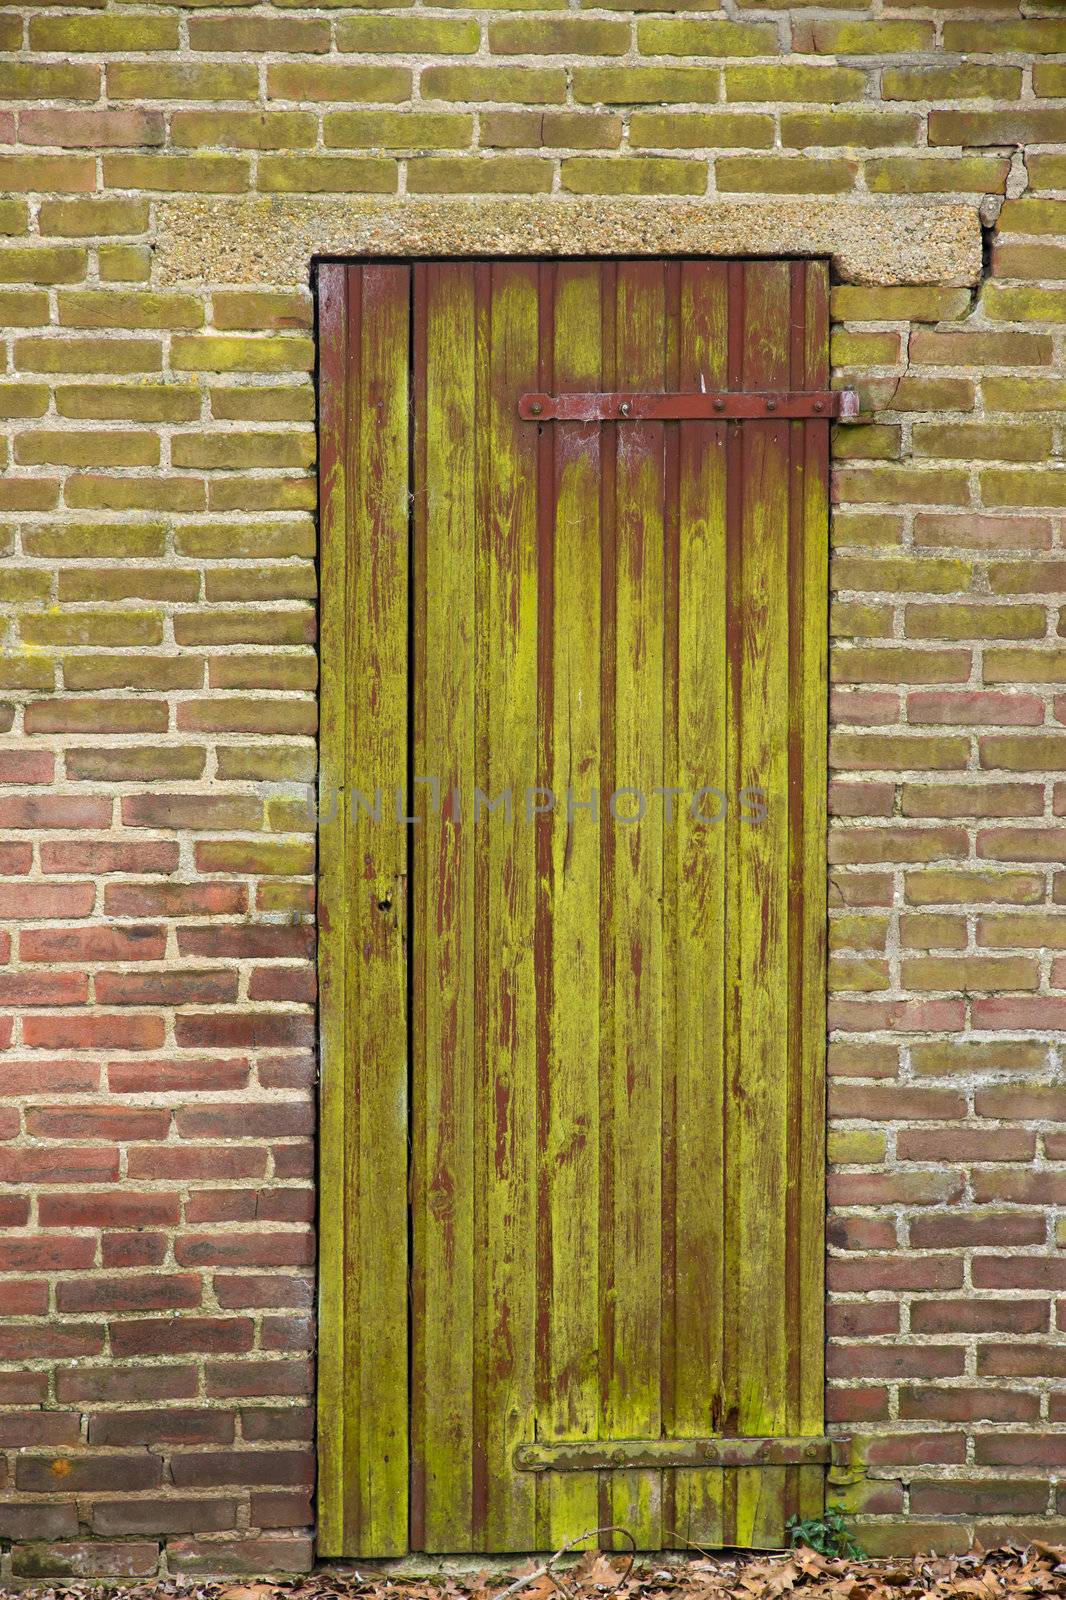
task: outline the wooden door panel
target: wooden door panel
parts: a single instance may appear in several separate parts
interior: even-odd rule
[[[410,654],[401,734],[411,734],[408,925],[411,1081],[411,1544],[454,1551],[551,1548],[595,1525],[623,1524],[642,1545],[782,1542],[785,1517],[819,1505],[825,1468],[790,1444],[786,1464],[715,1464],[715,1438],[822,1439],[822,1342],[827,420],[522,420],[520,395],[823,389],[827,378],[827,275],[820,263],[647,261],[421,263],[411,271]],[[345,1550],[373,1555],[349,1504]],[[388,1235],[407,1269],[407,1241]],[[331,1494],[344,1476],[329,1457]]]

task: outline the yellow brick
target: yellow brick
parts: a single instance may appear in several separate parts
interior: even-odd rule
[[[316,508],[317,500],[316,488],[312,475],[306,473],[296,477],[249,477],[233,473],[208,482],[208,510],[213,511],[284,511]]]
[[[935,469],[886,464],[881,466],[843,468],[835,475],[840,501],[895,504],[965,505],[969,503],[969,482],[967,473],[960,469]]]
[[[129,599],[162,601],[195,602],[200,597],[200,579],[198,573],[171,567],[151,568],[139,565],[130,567],[104,568],[81,567],[60,571],[58,589],[59,604],[71,602],[120,601]]]
[[[936,456],[953,459],[968,460],[1039,461],[1051,452],[1051,429],[1049,425],[1031,424],[938,423],[929,421],[915,423],[912,433],[914,453],[919,456]]]
[[[171,118],[171,142],[178,147],[223,147],[260,150],[309,147],[314,145],[317,135],[317,119],[310,113],[273,111],[267,112],[202,110],[174,112]]]
[[[316,412],[314,390],[309,386],[301,388],[286,385],[282,386],[272,384],[268,387],[212,389],[210,397],[211,413],[213,419],[261,422],[296,421],[314,422]]]
[[[43,327],[49,324],[51,315],[48,295],[45,289],[35,290],[0,290],[0,324],[9,327]]]
[[[797,148],[847,146],[874,148],[917,144],[922,124],[917,116],[907,113],[845,107],[813,112],[782,112],[781,117],[781,142],[783,146]]]
[[[1066,647],[1053,646],[1048,648],[1002,648],[985,650],[983,657],[983,679],[988,684],[1043,683],[1066,683]]]
[[[960,52],[966,55],[983,54],[1001,55],[1009,52],[1030,53],[1061,53],[1063,49],[1061,19],[1013,21],[997,18],[993,20],[946,21],[944,25],[943,41],[945,51]]]
[[[721,75],[718,68],[648,67],[575,68],[574,73],[574,98],[580,104],[620,104],[691,103],[712,102],[717,98]]]
[[[89,192],[95,188],[95,158],[91,156],[0,154],[0,189],[22,192]]]
[[[904,986],[919,991],[960,991],[964,993],[985,993],[999,991],[1031,991],[1039,987],[1039,967],[1035,961],[1019,958],[967,955],[953,955],[949,957],[923,957],[907,959],[902,963],[902,981]]]
[[[1047,468],[1042,470],[1008,469],[991,468],[981,473],[981,493],[985,504],[989,506],[1044,506],[1056,508],[1066,506],[1066,469]]]
[[[1047,629],[1047,615],[1044,606],[1032,604],[930,604],[908,605],[905,615],[905,633],[908,638],[964,640],[977,639],[1033,639],[1045,637]]]
[[[84,280],[87,264],[87,251],[83,248],[72,246],[31,246],[0,246],[0,283],[60,284]]]
[[[80,524],[53,522],[45,526],[25,529],[23,533],[23,546],[27,554],[37,557],[54,557],[64,559],[100,559],[103,550],[113,559],[161,557],[165,552],[166,529],[163,523],[90,523]]]
[[[635,148],[683,148],[688,149],[737,147],[767,149],[774,144],[774,122],[770,116],[756,113],[689,113],[635,112],[630,119],[630,144]]]
[[[549,192],[552,181],[552,167],[550,162],[533,157],[472,157],[427,157],[410,159],[407,166],[407,186],[410,193],[518,193]]]
[[[866,89],[867,78],[864,71],[849,67],[809,66],[798,64],[726,67],[725,72],[726,99],[732,101],[801,102],[830,104],[861,99]]]
[[[128,477],[84,474],[69,477],[63,490],[67,507],[84,510],[197,512],[203,509],[206,497],[202,481],[191,479],[148,477]]]
[[[58,299],[60,324],[67,327],[106,329],[189,329],[203,326],[204,315],[201,301],[193,295],[173,292],[94,290],[60,292]]]
[[[840,590],[947,593],[969,590],[972,579],[972,569],[969,562],[947,558],[918,557],[908,554],[897,558],[835,557],[832,568],[833,587]]]
[[[410,97],[411,73],[407,68],[310,62],[283,62],[269,65],[266,73],[269,98],[305,102],[400,102]],[[429,96],[423,75],[423,97]]]
[[[773,193],[835,193],[847,191],[854,187],[858,168],[856,162],[830,159],[817,160],[801,157],[753,156],[719,158],[715,163],[716,187],[722,192]]]
[[[1051,770],[1066,771],[1066,733],[1048,733],[985,735],[980,741],[982,767],[986,768],[1038,773]]]
[[[330,25],[327,19],[301,19],[260,15],[253,17],[194,17],[188,23],[189,44],[192,49],[218,53],[231,52],[254,56],[261,52],[311,54],[324,54],[330,49]]]
[[[98,271],[102,282],[147,282],[151,275],[152,253],[148,246],[130,244],[113,243],[100,245],[97,252]]]
[[[982,392],[987,410],[1004,412],[1027,411],[1066,410],[1066,378],[1040,377],[1017,378],[987,375],[982,381]]]
[[[883,287],[869,288],[850,285],[838,285],[831,290],[831,310],[834,317],[843,321],[916,321],[933,322],[965,316],[970,307],[970,295],[967,289],[914,287]]]
[[[895,424],[863,424],[834,426],[832,433],[832,454],[835,461],[845,460],[899,459],[901,455],[901,428]]]
[[[704,194],[707,186],[707,167],[705,162],[665,158],[645,157],[610,159],[575,157],[562,162],[562,185],[565,190],[576,193],[659,194]]]
[[[162,366],[162,348],[159,339],[94,339],[43,337],[28,337],[15,341],[15,368],[26,371],[66,373],[105,373],[112,374],[159,371]]]
[[[1018,233],[1031,235],[1066,234],[1066,200],[1043,199],[1024,197],[1016,200],[1006,200],[997,221],[997,232],[1002,233]]]
[[[1044,886],[1042,877],[1033,873],[963,869],[917,868],[906,873],[905,895],[908,903],[921,905],[942,904],[1036,904],[1043,898]]]
[[[29,208],[26,200],[0,197],[0,234],[17,235],[26,233],[28,229]]]
[[[106,70],[107,93],[110,100],[172,100],[177,101],[256,100],[258,93],[258,72],[254,62],[201,64],[193,62],[176,63],[153,61],[149,63],[125,62],[108,62]]]
[[[337,193],[394,193],[398,185],[398,168],[395,161],[377,158],[311,155],[302,157],[264,156],[260,158],[257,178],[258,188],[263,192],[306,193],[326,192]]]
[[[649,18],[640,20],[637,25],[638,50],[644,55],[681,57],[686,58],[704,56],[718,57],[776,55],[780,50],[780,35],[777,26],[712,20],[684,20],[672,18]]]
[[[160,155],[106,155],[103,159],[104,184],[112,188],[153,190],[165,192],[238,193],[249,187],[250,165],[245,158],[208,153],[195,156]]]
[[[1003,193],[1009,169],[1009,161],[996,157],[908,157],[872,158],[866,162],[865,172],[868,188],[874,193]]]
[[[68,54],[87,53],[125,53],[176,50],[179,43],[179,27],[177,18],[126,13],[88,16],[32,16],[29,23],[29,44],[31,50]]]
[[[815,52],[840,56],[872,56],[880,60],[887,56],[929,50],[935,39],[935,24],[927,21],[882,20],[872,21],[835,21],[821,19],[811,22],[793,23],[793,49],[805,53]]]
[[[95,101],[100,95],[101,71],[98,65],[36,61],[9,61],[0,61],[0,99],[25,100],[31,102],[54,99]]]
[[[233,291],[219,290],[212,295],[212,320],[215,327],[225,330],[273,331],[290,329],[310,330],[313,320],[313,306],[310,295],[296,291]]]
[[[885,1133],[873,1130],[833,1128],[828,1134],[827,1153],[830,1163],[834,1165],[880,1165],[885,1157],[887,1138]]]
[[[894,411],[931,411],[972,410],[975,403],[975,385],[968,379],[945,377],[908,375],[901,379],[890,403]]]
[[[837,730],[831,738],[830,764],[833,768],[845,770],[963,770],[969,758],[969,739],[957,736],[868,733],[845,733]]]
[[[885,990],[890,987],[890,976],[887,962],[855,957],[843,957],[836,955],[830,957],[828,979],[830,991],[834,993],[848,992],[871,993]]]
[[[147,201],[139,199],[113,198],[97,199],[62,200],[45,200],[40,204],[38,221],[41,234],[69,237],[85,237],[143,233],[148,229],[149,209]]]
[[[180,554],[197,559],[259,559],[313,556],[316,548],[314,524],[309,517],[257,524],[243,517],[238,523],[214,522],[179,526],[175,531],[175,547]]]
[[[41,417],[48,410],[49,390],[42,385],[0,382],[0,418],[12,419]]]
[[[54,611],[24,614],[19,618],[20,634],[24,643],[50,647],[78,645],[96,645],[116,647],[155,646],[163,641],[163,617],[159,611],[124,609],[111,611],[68,609],[64,612]]]
[[[294,432],[277,433],[263,430],[246,433],[231,431],[218,434],[198,432],[173,435],[171,441],[171,457],[173,465],[178,468],[227,469],[246,469],[258,467],[288,467],[313,465],[315,458],[315,439],[313,434]]]
[[[1066,289],[1004,286],[996,283],[987,283],[981,298],[982,307],[990,319],[1017,322],[1066,322]]]
[[[1039,97],[1062,98],[1066,97],[1066,63],[1058,62],[1036,62],[1033,67],[1033,92]]]
[[[380,148],[398,150],[441,149],[463,149],[471,144],[473,137],[473,118],[467,114],[412,111],[408,112],[328,112],[323,119],[323,135],[326,148]],[[482,126],[482,144],[487,143]]]
[[[411,17],[373,16],[342,19],[337,26],[337,48],[344,53],[397,54],[428,56],[475,53],[479,47],[481,30],[476,18],[446,19],[416,15]]]
[[[171,359],[174,370],[219,372],[230,371],[271,372],[308,371],[313,369],[315,352],[313,340],[303,337],[274,337],[252,338],[209,336],[197,337],[176,336],[172,342]]]
[[[154,433],[129,431],[51,430],[25,430],[15,438],[15,459],[19,464],[118,467],[155,466],[159,461],[159,440]]]
[[[834,328],[831,332],[831,357],[834,367],[860,367],[892,365],[900,360],[900,337],[898,333],[884,332],[856,332]]]
[[[959,65],[923,67],[886,67],[882,73],[882,97],[887,100],[936,101],[953,101],[979,99],[1008,100],[1015,99],[1021,94],[1022,70],[1020,66],[987,66],[964,63]]]

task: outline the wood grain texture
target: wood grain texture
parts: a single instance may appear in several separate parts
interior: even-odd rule
[[[396,1311],[406,1300],[407,1222],[404,1181],[408,1138],[405,919],[406,844],[402,829],[388,825],[376,792],[392,782],[406,790],[408,560],[407,556],[408,268],[323,268],[320,289],[323,347],[322,555],[324,656],[320,785],[320,973],[322,984],[321,1278],[319,1547],[323,1554],[398,1554],[407,1547],[408,1412],[406,1324]]]
[[[324,537],[324,568],[349,599],[327,595],[322,624],[351,681],[355,661],[404,662],[405,693],[370,697],[382,728],[325,722],[324,758],[353,775],[397,754],[390,732],[410,714],[412,735],[411,1030],[411,1545],[432,1551],[551,1549],[598,1522],[622,1522],[645,1549],[672,1542],[780,1544],[787,1515],[821,1504],[822,1465],[672,1465],[668,1440],[822,1435],[827,420],[534,421],[518,416],[521,393],[823,388],[827,378],[828,276],[818,263],[424,263],[413,270],[410,658],[375,639],[386,613]],[[357,1447],[376,1395],[374,1370],[395,1355],[363,1327],[363,1363],[324,1360],[322,1487],[346,1553],[371,1553],[352,1531],[371,1488]],[[375,523],[348,510],[342,487],[399,455],[402,426],[368,428],[370,392],[352,393],[353,375],[406,343],[398,324],[386,339],[379,307],[343,371],[323,353],[323,373],[344,387],[342,470],[324,449],[323,517],[373,543]],[[359,822],[346,850],[324,838],[323,883],[349,882],[342,926],[324,935],[324,1054],[344,987],[349,1034],[395,975],[358,931],[360,905],[343,862],[365,859],[374,829]],[[349,1220],[341,1239],[324,1230],[323,1317],[358,1327],[374,1242]],[[348,1164],[366,1123],[357,1094],[383,1095],[373,1056],[359,1056],[354,1086],[323,1088],[323,1155]],[[517,1447],[614,1440],[662,1445],[639,1465],[531,1471],[514,1462]],[[355,1163],[379,1182],[385,1168],[377,1151]],[[323,331],[341,325],[325,285]]]

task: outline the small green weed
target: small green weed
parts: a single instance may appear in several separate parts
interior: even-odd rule
[[[804,1520],[793,1517],[785,1524],[792,1548],[804,1546],[826,1556],[862,1560],[865,1554],[852,1534],[849,1525],[848,1514],[841,1504],[829,1504],[821,1517]]]

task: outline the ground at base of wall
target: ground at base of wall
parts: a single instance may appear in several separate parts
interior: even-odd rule
[[[779,1553],[726,1551],[679,1559],[675,1552],[640,1558],[591,1551],[576,1558],[530,1558],[509,1564],[491,1557],[477,1571],[477,1559],[414,1558],[404,1565],[410,1573],[417,1563],[425,1575],[402,1577],[398,1561],[320,1568],[314,1574],[285,1579],[248,1577],[233,1583],[181,1575],[133,1584],[104,1579],[110,1600],[342,1600],[791,1600],[963,1600],[1019,1600],[1023,1597],[1066,1596],[1066,1548],[1041,1541],[1010,1543],[991,1550],[862,1559],[826,1556],[806,1547]],[[100,1595],[101,1579],[70,1580],[58,1577],[48,1584],[30,1582],[0,1594],[76,1600]]]

